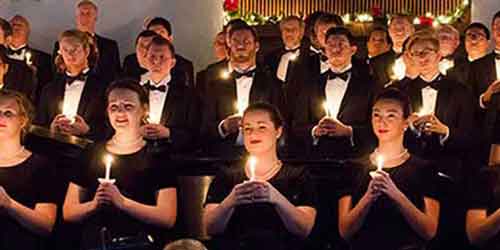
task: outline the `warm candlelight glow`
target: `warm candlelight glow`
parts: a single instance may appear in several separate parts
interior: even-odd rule
[[[400,80],[404,78],[406,74],[406,66],[404,62],[402,56],[395,61],[395,62],[392,69],[393,73],[392,78],[394,80]]]
[[[64,100],[62,104],[62,113],[69,121],[70,119],[70,123],[74,123],[75,121],[76,114],[76,110],[71,106],[74,105],[70,100]]]
[[[327,117],[331,117],[331,109],[328,103],[328,102],[325,101],[323,104],[323,108],[325,112],[325,116]]]
[[[224,79],[228,79],[230,76],[231,72],[228,70],[222,70],[222,71],[220,75],[221,78]]]
[[[384,163],[384,159],[382,155],[381,154],[377,154],[376,159],[377,171],[382,171]]]
[[[235,102],[235,107],[237,111],[237,113],[239,116],[243,116],[244,111],[246,110],[247,106],[246,104],[240,101],[236,101],[238,102]]]
[[[290,55],[290,61],[292,61],[292,62],[297,60],[298,59],[298,55],[295,53],[294,53]]]
[[[30,51],[27,51],[25,54],[25,60],[27,65],[30,66],[32,65],[32,55]]]
[[[248,160],[249,173],[250,181],[256,180],[255,179],[255,175],[257,160],[254,156],[250,156]]]
[[[443,59],[439,64],[439,71],[444,75],[446,75],[448,70],[454,67],[454,61],[446,59]]]
[[[111,172],[111,166],[113,161],[113,157],[110,155],[108,154],[104,156],[105,170],[105,180],[108,181],[110,180]]]

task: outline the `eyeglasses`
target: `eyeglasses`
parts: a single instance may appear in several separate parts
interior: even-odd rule
[[[410,56],[413,57],[427,57],[434,53],[437,53],[437,51],[438,50],[434,49],[427,48],[420,51],[410,51]]]
[[[469,32],[465,34],[466,38],[466,39],[471,40],[486,40],[486,35],[484,33],[476,32]]]

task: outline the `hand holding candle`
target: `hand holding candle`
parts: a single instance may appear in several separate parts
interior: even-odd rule
[[[383,156],[381,154],[377,154],[376,158],[377,170],[377,171],[381,171],[383,170],[384,160]]]
[[[395,62],[392,69],[393,73],[391,78],[393,79],[391,80],[399,80],[403,79],[406,75],[406,66],[403,60],[403,58],[399,57]]]

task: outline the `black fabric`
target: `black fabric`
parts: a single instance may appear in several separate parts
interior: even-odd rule
[[[136,80],[140,80],[141,76],[142,75],[148,72],[147,71],[147,70],[141,67],[138,62],[136,53],[132,53],[134,54],[127,55],[124,60],[123,63],[123,69],[122,76],[126,78],[131,78]]]
[[[28,159],[18,165],[7,167],[0,167],[0,181],[1,185],[12,199],[25,206],[31,209],[35,208],[36,204],[43,203],[50,203],[55,204],[61,196],[64,190],[59,190],[57,184],[59,179],[55,175],[55,166],[44,157],[33,153]],[[1,213],[0,218],[0,223],[2,226],[0,233],[0,250],[22,249],[25,250],[44,249],[43,246],[46,239],[31,232],[14,219],[5,213]]]
[[[285,227],[279,215],[271,204],[263,203],[257,204],[243,205],[236,207],[223,234],[215,236],[217,244],[217,249],[226,250],[249,249],[271,249],[275,250],[280,249],[301,249],[302,241],[288,232]],[[302,206],[315,207],[316,199],[314,188],[307,172],[304,167],[300,167],[288,165],[284,165],[277,174],[268,181],[274,187],[295,206]],[[248,179],[246,175],[242,164],[222,169],[217,175],[210,186],[205,204],[221,203],[229,194],[236,185]]]
[[[377,86],[381,88],[387,84],[391,81],[392,68],[395,62],[400,55],[396,54],[392,49],[387,52],[372,58],[370,61],[370,70],[372,74]]]
[[[36,77],[32,70],[23,62],[15,60],[9,60],[7,63],[9,64],[7,73],[3,76],[4,88],[17,91],[25,95],[29,99],[33,102],[37,101],[36,100],[36,88],[37,90],[36,81]]]
[[[106,152],[105,143],[98,143],[85,150],[81,157],[80,164],[76,165],[72,175],[69,181],[84,189],[87,195],[82,202],[86,202],[92,200],[99,184],[98,178],[103,178],[105,174],[105,169],[103,159],[104,155],[109,154],[113,156],[113,160],[111,172],[111,178],[116,180],[115,184],[123,195],[130,199],[143,204],[150,205],[156,205],[156,200],[157,192],[166,188],[177,188],[175,169],[169,162],[163,162],[158,159],[153,158],[147,147],[143,147],[142,149],[135,153],[124,155],[117,155]],[[151,234],[157,239],[161,239],[161,234],[168,230],[149,225],[111,206],[99,211],[82,222],[82,249],[88,249],[97,246],[100,238],[99,233],[102,227],[106,227],[112,239],[113,238],[123,236],[134,236],[141,232]]]
[[[406,247],[414,247],[412,249],[422,249],[427,243],[414,231],[400,212],[396,204],[385,195],[381,195],[372,205],[359,231],[355,234],[349,242],[352,250],[363,249],[372,249],[374,245],[378,249],[406,249]],[[437,200],[437,185],[438,177],[437,172],[431,163],[414,156],[410,156],[410,158],[399,166],[391,168],[386,168],[383,170],[390,174],[391,178],[400,191],[407,197],[410,202],[423,212],[425,208],[424,197],[431,198]],[[350,184],[345,189],[340,192],[340,197],[352,196],[352,207],[355,207],[366,191],[371,180],[369,172],[376,170],[376,166],[371,163],[367,156],[358,162],[351,162],[348,167],[352,168]]]

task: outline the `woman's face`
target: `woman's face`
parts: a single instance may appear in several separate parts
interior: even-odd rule
[[[392,100],[385,100],[383,99],[376,102],[372,110],[372,126],[375,134],[379,142],[392,142],[396,140],[402,140],[404,133],[408,126],[408,123],[406,119],[403,114],[403,110],[401,105],[398,101]]]
[[[127,89],[114,89],[109,93],[108,100],[107,112],[111,125],[115,131],[122,130],[126,130],[137,129],[141,126],[143,119],[146,115],[146,107],[140,103],[139,97],[137,93],[131,90]]]
[[[16,137],[20,138],[22,130],[26,124],[27,121],[25,117],[20,114],[21,110],[17,102],[12,98],[8,98],[4,97],[0,99],[0,139],[11,139]]]
[[[245,114],[242,120],[242,128],[244,139],[244,144],[247,151],[251,154],[260,154],[272,151],[276,151],[277,142],[282,132],[282,127],[276,128],[270,117],[268,113],[264,111],[252,111]]]
[[[75,39],[68,37],[64,37],[60,42],[60,53],[63,59],[66,66],[81,67],[88,67],[88,62],[87,58],[88,58],[90,52],[88,48],[84,48],[84,46]]]

